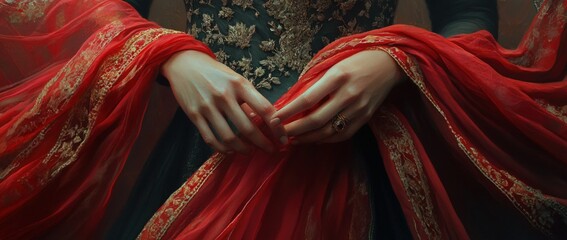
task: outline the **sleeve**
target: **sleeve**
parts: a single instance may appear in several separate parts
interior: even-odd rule
[[[139,14],[143,17],[147,19],[149,15],[150,8],[153,0],[123,0],[126,2],[136,9]],[[156,80],[160,85],[169,86],[169,83],[167,79],[161,74],[159,74]]]
[[[150,7],[152,3],[152,0],[125,0],[125,2],[129,3],[131,6],[135,8],[142,17],[147,18],[149,14]]]
[[[488,30],[496,38],[498,34],[498,13],[496,0],[426,0],[430,14],[430,18],[432,23],[432,30],[446,37],[452,36],[457,34],[470,33],[482,30]]]

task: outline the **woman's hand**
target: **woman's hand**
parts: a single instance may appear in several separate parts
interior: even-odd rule
[[[387,53],[377,50],[366,50],[353,55],[343,60],[332,67],[324,74],[322,78],[301,95],[277,112],[275,116],[283,121],[292,116],[309,109],[326,97],[329,99],[308,115],[286,125],[285,129],[288,135],[294,138],[292,143],[329,142],[337,142],[347,140],[370,119],[376,110],[382,103],[390,91],[401,79],[401,72],[396,63]],[[333,123],[338,124],[333,127]]]
[[[241,134],[254,144],[266,151],[270,152],[275,149],[270,142],[251,121],[249,117],[254,114],[260,115],[275,132],[279,130],[279,134],[285,134],[280,122],[269,124],[276,109],[253,86],[249,81],[226,66],[212,58],[208,55],[197,51],[184,51],[172,56],[162,67],[162,72],[169,81],[175,97],[182,108],[199,131],[205,142],[218,151],[225,152],[234,150],[245,153],[250,150],[249,146],[236,135],[230,127],[227,120],[233,123]],[[255,113],[246,113],[240,105],[247,104]]]

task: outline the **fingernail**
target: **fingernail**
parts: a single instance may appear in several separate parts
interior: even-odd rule
[[[279,118],[275,118],[271,120],[270,123],[272,127],[274,127],[281,124],[281,120]]]
[[[288,139],[287,136],[281,136],[279,140],[280,140],[281,143],[285,145],[286,144],[288,143]]]
[[[257,116],[254,112],[251,112],[249,115],[250,118],[253,118]]]

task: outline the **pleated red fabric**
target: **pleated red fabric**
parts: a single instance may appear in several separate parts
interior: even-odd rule
[[[567,236],[567,35],[565,30],[567,0],[550,0],[544,2],[518,49],[508,50],[500,47],[487,31],[447,38],[414,27],[398,25],[343,38],[329,45],[314,58],[298,82],[275,105],[280,108],[303,92],[334,64],[358,52],[366,50],[382,50],[390,54],[408,76],[408,84],[397,89],[369,123],[375,135],[387,172],[414,239],[438,239],[537,238],[550,237],[561,238]],[[279,153],[269,155],[257,150],[249,156],[215,154],[171,197],[153,217],[140,235],[141,239],[368,239],[370,219],[365,174],[355,157],[349,141],[336,144],[281,147]]]
[[[162,28],[141,18],[134,9],[122,1],[98,0],[21,0],[23,1],[0,1],[0,87],[0,238],[5,239],[73,239],[93,236],[105,211],[113,187],[139,131],[149,96],[149,88],[160,68],[160,64],[175,52],[190,49],[211,53],[206,46],[186,34]]]

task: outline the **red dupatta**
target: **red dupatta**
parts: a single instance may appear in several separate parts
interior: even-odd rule
[[[127,4],[121,1],[91,0],[62,0],[12,1],[2,0],[0,4],[0,106],[0,235],[2,239],[73,238],[90,236],[97,227],[104,213],[113,186],[139,131],[149,96],[149,87],[159,70],[160,64],[176,51],[192,49],[210,53],[207,47],[186,34],[165,29],[143,19]]]
[[[363,50],[378,49],[388,52],[398,63],[412,82],[392,93],[389,100],[369,123],[376,137],[388,175],[414,238],[418,239],[517,238],[565,237],[567,232],[567,34],[565,30],[567,0],[551,0],[545,2],[519,47],[514,50],[502,49],[486,31],[447,39],[419,28],[398,25],[341,39],[327,46],[313,59],[297,84],[276,103],[279,108],[299,95],[335,63]],[[359,239],[368,237],[369,213],[364,175],[357,165],[349,141],[340,144],[304,146],[283,146],[278,154],[268,155],[258,151],[249,156],[215,154],[178,190],[169,199],[153,217],[140,235],[139,239]]]

